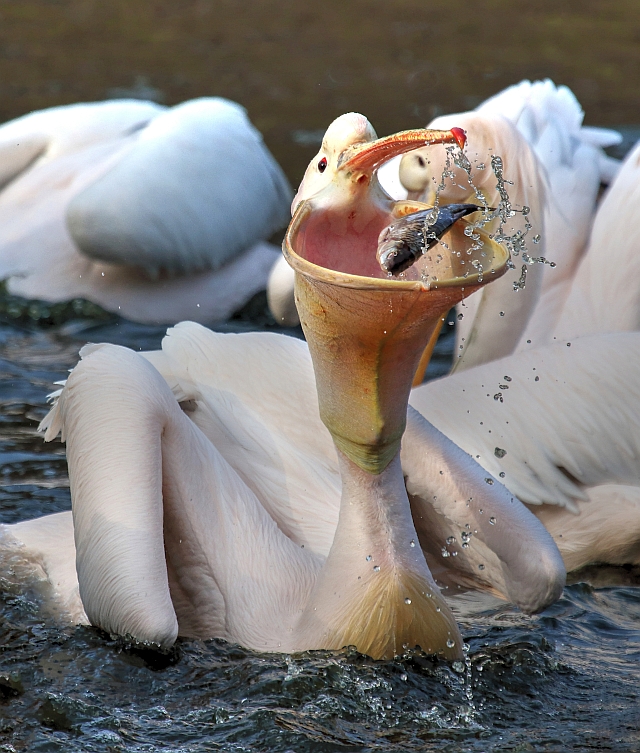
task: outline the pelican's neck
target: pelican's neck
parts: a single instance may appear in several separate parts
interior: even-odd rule
[[[398,454],[380,474],[372,474],[362,469],[343,453],[338,451],[339,464],[343,486],[339,522],[334,541],[332,552],[344,543],[349,550],[362,554],[363,562],[367,556],[373,557],[371,563],[367,562],[367,571],[376,566],[394,567],[399,562],[416,561],[416,546],[411,547],[411,542],[416,542],[416,533],[411,514]]]
[[[398,454],[380,474],[372,474],[361,469],[338,450],[343,487],[339,519],[332,547],[302,616],[300,624],[308,644],[309,638],[320,647],[338,649],[350,644],[375,658],[390,658],[418,645],[429,653],[441,653],[450,658],[461,656],[461,638],[454,619],[431,575],[418,542]]]

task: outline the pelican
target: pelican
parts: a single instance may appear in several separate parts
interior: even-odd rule
[[[621,166],[607,158],[600,149],[615,140],[615,132],[581,127],[582,113],[570,92],[549,82],[523,83],[482,105],[477,112],[456,118],[468,131],[469,143],[498,143],[508,118],[513,118],[536,153],[532,172],[519,174],[526,187],[535,185],[536,172],[541,178],[534,194],[544,208],[545,255],[557,260],[556,268],[544,267],[540,291],[523,310],[526,316],[502,320],[515,328],[510,340],[492,351],[484,347],[500,329],[497,308],[505,312],[513,292],[499,282],[458,305],[463,317],[458,335],[462,355],[449,378],[415,388],[409,402],[459,446],[467,451],[530,507],[554,537],[568,571],[599,563],[618,565],[640,563],[640,448],[636,410],[640,342],[638,334],[628,334],[640,328],[638,289],[632,282],[637,264],[637,232],[634,220],[640,198],[640,148],[633,149]],[[443,156],[421,150],[401,158],[400,179],[420,197],[430,200],[425,176],[437,173]],[[462,200],[468,193],[466,177],[458,175],[457,184],[441,193],[446,200]],[[600,182],[611,184],[596,212],[595,205]],[[515,180],[512,195],[522,204],[527,201]],[[503,163],[514,165],[523,164],[517,155]],[[481,155],[473,152],[469,157],[473,166]],[[504,145],[517,144],[517,134]],[[433,122],[445,128],[446,118]]]
[[[452,303],[496,279],[506,271],[507,251],[486,236],[480,247],[455,223],[444,246],[411,267],[403,280],[389,279],[375,259],[379,232],[395,218],[424,207],[416,202],[393,201],[381,188],[375,173],[384,160],[426,143],[463,141],[460,131],[410,131],[379,139],[365,117],[351,112],[332,123],[294,198],[294,216],[285,240],[285,254],[295,271],[297,303],[308,344],[276,334],[220,335],[188,322],[170,329],[159,352],[140,354],[112,345],[87,346],[43,425],[47,440],[61,433],[67,444],[73,511],[3,527],[4,545],[43,568],[61,607],[74,619],[166,646],[180,635],[224,638],[261,651],[294,651],[352,645],[376,658],[391,657],[414,645],[449,658],[461,657],[461,638],[452,613],[433,578],[450,591],[471,587],[489,590],[534,613],[560,596],[566,574],[559,552],[543,525],[499,482],[407,404],[412,377],[426,341]]]
[[[476,199],[476,186],[490,204],[496,207],[501,198],[491,164],[496,154],[501,158],[504,179],[508,181],[508,210],[528,207],[528,215],[516,215],[516,226],[502,231],[508,235],[524,231],[526,247],[518,242],[511,247],[514,269],[498,283],[459,304],[455,365],[456,371],[499,358],[529,345],[534,347],[551,342],[559,332],[573,336],[565,327],[555,331],[580,261],[584,257],[601,184],[612,183],[620,164],[607,156],[602,149],[622,140],[617,131],[582,126],[584,114],[572,92],[565,86],[556,87],[550,80],[532,82],[524,81],[483,102],[475,111],[437,117],[429,127],[445,128],[454,123],[466,130],[468,138],[466,151],[473,185],[462,167],[452,163],[447,169],[455,175],[451,180],[441,181],[445,163],[442,154],[423,148],[401,158],[398,178],[410,197],[434,204],[437,194],[442,204]],[[525,288],[518,289],[523,266],[526,272]],[[546,263],[531,264],[531,259],[542,258]],[[489,227],[496,231],[496,220]]]
[[[65,106],[33,113],[0,126],[0,276],[11,294],[54,302],[83,297],[127,318],[146,323],[174,323],[186,318],[207,323],[228,317],[264,286],[279,251],[264,240],[287,223],[291,192],[286,179],[241,106],[220,98],[199,98],[169,109],[149,102],[121,100]]]

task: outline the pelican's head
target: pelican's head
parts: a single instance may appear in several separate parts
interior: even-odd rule
[[[284,256],[296,273],[295,292],[296,304],[314,363],[321,415],[340,450],[364,470],[379,474],[396,454],[404,428],[409,391],[420,357],[441,316],[465,296],[505,272],[508,252],[485,235],[465,234],[463,225],[454,224],[442,243],[432,247],[399,277],[391,277],[377,260],[379,234],[401,216],[429,208],[417,202],[395,201],[381,188],[375,171],[387,160],[429,143],[464,143],[464,133],[455,127],[445,131],[421,130],[405,131],[378,140],[366,117],[351,112],[336,119],[327,130],[321,149],[308,167],[293,204],[294,214],[283,245]]]
[[[425,145],[452,143],[462,146],[465,142],[465,132],[455,127],[442,131],[422,129],[404,131],[379,139],[370,123],[362,114],[348,113],[334,120],[326,131],[321,148],[308,166],[292,205],[293,221],[288,235],[297,234],[296,252],[319,267],[339,272],[380,279],[388,276],[376,260],[377,241],[381,231],[400,216],[428,208],[416,202],[395,201],[384,191],[377,178],[377,170],[385,161]],[[424,279],[425,263],[410,270],[405,279]]]
[[[454,127],[446,131],[421,129],[405,131],[380,139],[366,117],[357,113],[347,113],[334,120],[327,129],[319,151],[309,164],[292,205],[292,215],[303,200],[313,201],[316,206],[348,207],[351,212],[357,204],[389,198],[382,189],[377,179],[376,171],[387,160],[428,144],[447,142],[465,145],[465,136],[462,130]]]

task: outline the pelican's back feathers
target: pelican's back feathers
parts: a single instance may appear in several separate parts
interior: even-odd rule
[[[544,225],[545,255],[556,266],[544,269],[539,301],[521,340],[525,343],[529,339],[536,346],[550,340],[553,328],[567,294],[569,284],[586,246],[595,210],[600,185],[611,181],[619,168],[619,162],[608,157],[602,148],[621,142],[620,133],[609,129],[582,127],[584,114],[574,94],[565,86],[556,86],[549,79],[535,82],[524,81],[501,92],[478,107],[477,112],[501,115],[512,121],[527,140],[538,158],[547,184],[547,202]]]
[[[102,261],[140,267],[154,274],[162,270],[179,274],[218,269],[226,262],[286,224],[288,220],[291,191],[283,173],[265,146],[259,133],[250,123],[243,107],[221,98],[201,98],[175,107],[158,117],[141,132],[132,150],[107,173],[75,197],[69,206],[67,215],[70,231],[79,248],[90,257]]]

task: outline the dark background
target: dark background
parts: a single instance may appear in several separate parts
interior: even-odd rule
[[[475,0],[225,0],[0,0],[0,121],[48,106],[128,95],[145,96],[170,105],[201,95],[223,95],[243,104],[294,185],[315,150],[318,135],[336,115],[352,109],[366,113],[380,134],[426,124],[435,114],[470,109],[486,97],[521,79],[547,77],[571,87],[586,110],[586,122],[595,125],[637,125],[640,121],[640,0]]]

